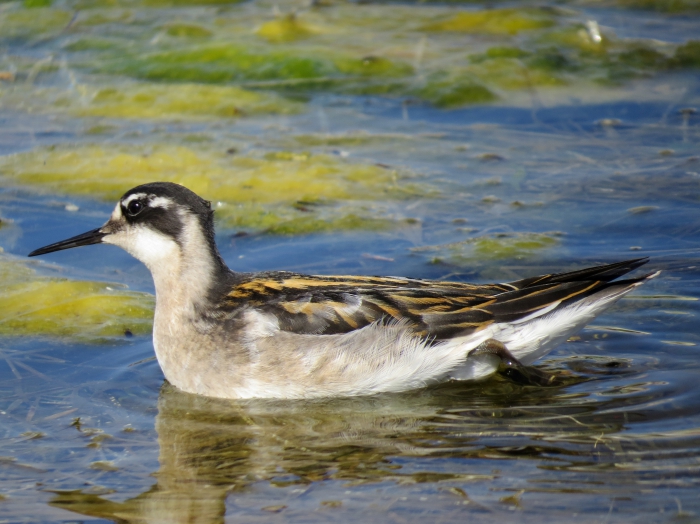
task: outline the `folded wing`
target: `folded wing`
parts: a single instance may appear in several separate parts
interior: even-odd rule
[[[612,282],[617,278],[646,263],[647,259],[643,258],[566,273],[544,275],[503,284],[478,285],[462,283],[388,277],[340,276],[313,276],[284,272],[271,272],[244,279],[236,284],[227,295],[224,308],[233,316],[251,307],[276,317],[281,330],[309,334],[331,334],[346,333],[373,323],[400,320],[409,324],[417,336],[424,336],[438,341],[475,332],[495,322],[519,322],[602,292],[618,293],[646,277]]]

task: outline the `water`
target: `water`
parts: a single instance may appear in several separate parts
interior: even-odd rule
[[[399,198],[380,184],[359,195],[297,204],[298,216],[336,217],[357,210],[393,224],[383,229],[294,230],[288,235],[269,234],[256,225],[221,222],[216,239],[227,262],[238,271],[281,269],[323,274],[382,274],[481,282],[507,280],[643,256],[662,273],[536,364],[564,378],[558,387],[521,386],[505,378],[362,398],[297,401],[221,401],[184,394],[165,384],[148,335],[116,336],[92,340],[19,330],[0,337],[0,522],[345,522],[359,517],[368,522],[634,522],[697,522],[700,518],[700,395],[698,354],[700,193],[699,126],[697,68],[658,68],[616,84],[586,83],[598,68],[573,70],[567,85],[511,90],[486,82],[501,98],[488,104],[436,107],[429,91],[401,85],[377,95],[375,70],[353,79],[355,93],[336,83],[290,92],[287,77],[272,89],[303,105],[295,114],[248,114],[242,118],[203,117],[126,118],[76,114],[75,103],[95,109],[95,98],[81,98],[84,90],[130,85],[129,72],[94,66],[114,59],[113,50],[70,48],[87,35],[145,54],[202,46],[201,38],[238,42],[275,15],[264,2],[212,7],[125,3],[94,10],[87,3],[55,2],[51,9],[71,12],[67,21],[4,37],[1,66],[15,77],[0,86],[0,153],[26,153],[58,163],[51,149],[84,151],[85,144],[147,155],[162,144],[186,147],[215,164],[221,155],[258,159],[279,151],[326,155],[341,165],[380,165],[419,189]],[[101,225],[115,205],[99,175],[86,190],[28,177],[28,159],[19,168],[2,164],[0,245],[9,261],[22,267],[30,250]],[[283,14],[295,9],[321,36],[270,44],[323,58],[314,39],[337,40],[338,49],[413,63],[420,17],[445,17],[461,7],[334,4],[320,9],[291,3],[278,6]],[[628,46],[632,37],[673,57],[675,47],[693,37],[698,13],[679,15],[630,10],[609,2],[590,8],[571,2],[557,25],[596,19],[616,46]],[[61,252],[31,263],[35,276],[109,282],[152,293],[151,277],[143,266],[113,247],[99,246]],[[430,34],[425,47],[426,77],[459,65],[456,55],[506,44],[532,50],[538,35]],[[214,34],[181,43],[164,29],[184,19]],[[364,15],[369,24],[360,42],[351,35]],[[108,162],[86,156],[85,164],[99,174]],[[19,4],[6,3],[0,13],[26,12]],[[57,323],[81,322],[58,310]],[[493,242],[488,252],[478,251],[483,238]],[[265,210],[287,209],[283,199]],[[258,79],[237,80],[244,87]]]

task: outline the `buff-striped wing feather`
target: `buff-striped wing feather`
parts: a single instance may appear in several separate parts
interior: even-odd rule
[[[388,277],[344,276],[314,276],[285,272],[256,273],[236,284],[227,295],[226,306],[233,314],[251,307],[277,318],[281,329],[297,333],[318,334],[339,334],[361,328],[377,321],[384,322],[400,320],[409,324],[417,335],[442,340],[474,332],[496,322],[511,322],[545,310],[572,302],[601,291],[608,287],[629,285],[639,279],[610,283],[614,279],[643,264],[645,258],[561,274],[550,274],[504,284],[477,285],[462,283]]]

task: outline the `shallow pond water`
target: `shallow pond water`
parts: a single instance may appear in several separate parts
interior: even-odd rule
[[[538,3],[423,3],[115,1],[106,5],[88,0],[0,2],[0,486],[0,522],[343,522],[359,517],[368,522],[696,522],[700,520],[700,326],[700,114],[698,2],[615,1]],[[109,245],[70,250],[36,260],[23,258],[32,249],[102,225],[122,191],[155,178],[182,182],[216,202],[220,250],[235,271],[283,269],[320,274],[400,275],[479,282],[502,281],[643,256],[663,272],[536,364],[565,378],[558,387],[526,387],[500,376],[478,383],[452,384],[399,394],[307,402],[221,401],[184,394],[164,383],[149,336],[153,286],[146,268]]]

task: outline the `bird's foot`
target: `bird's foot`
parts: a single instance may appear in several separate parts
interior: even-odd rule
[[[468,357],[479,355],[494,355],[500,360],[497,371],[517,383],[523,385],[550,386],[557,385],[559,381],[555,375],[544,372],[534,367],[524,365],[511,353],[503,343],[494,339],[488,339],[472,350],[468,353]]]

